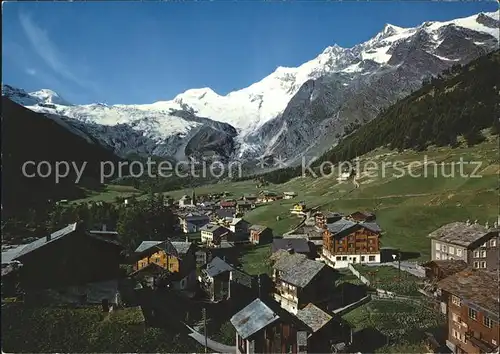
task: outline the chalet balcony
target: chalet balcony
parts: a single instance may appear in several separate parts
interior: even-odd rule
[[[275,288],[275,294],[276,294],[285,299],[296,302],[298,301],[297,295],[296,291],[293,291],[288,288],[285,286],[281,285],[277,285]]]
[[[497,351],[498,346],[495,346],[491,343],[485,341],[481,339],[474,336],[474,333],[470,331],[466,333],[466,338],[472,345],[480,350],[480,353],[493,353]]]

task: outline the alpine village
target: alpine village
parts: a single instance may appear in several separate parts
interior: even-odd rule
[[[460,20],[440,31],[449,49],[446,56],[456,58],[441,65],[436,73],[417,64],[428,57],[439,58],[420,49],[411,52],[402,66],[423,81],[412,89],[389,99],[368,119],[345,128],[305,173],[295,164],[256,172],[253,161],[240,177],[177,177],[159,178],[109,175],[104,181],[98,173],[103,160],[118,163],[144,158],[139,154],[125,157],[96,135],[89,141],[83,122],[67,113],[56,119],[50,109],[62,103],[23,103],[42,96],[2,85],[2,344],[4,352],[45,353],[83,352],[88,353],[319,353],[499,353],[500,334],[499,267],[500,263],[499,234],[499,104],[500,52],[492,47],[473,43],[488,42],[487,34],[462,27]],[[23,176],[24,161],[65,161],[88,162],[80,183],[73,183],[78,172],[68,172],[63,181]],[[369,175],[367,164],[401,161],[411,176]],[[415,164],[426,155],[443,175],[414,178]],[[498,18],[482,14],[471,17],[487,29],[499,25]],[[457,160],[466,161],[467,176],[447,174]],[[336,177],[319,175],[323,161],[330,162]],[[342,162],[356,160],[365,167],[360,170],[342,168]],[[458,53],[453,41],[469,54]],[[372,98],[358,96],[358,105]],[[432,23],[418,33],[433,30]],[[481,178],[471,177],[477,170]]]

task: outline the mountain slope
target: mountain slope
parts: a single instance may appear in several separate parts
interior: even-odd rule
[[[74,128],[68,130],[65,126],[40,114],[35,113],[17,104],[5,97],[2,97],[2,207],[4,212],[12,212],[43,205],[48,199],[57,200],[63,198],[73,198],[83,195],[82,188],[98,188],[100,184],[100,161],[109,161],[116,164],[119,160],[113,153],[86,137],[74,133]],[[75,184],[77,175],[72,168],[67,176],[56,183],[54,174],[45,177],[25,177],[22,170],[23,164],[28,161],[33,161],[37,163],[44,161],[48,162],[54,171],[56,162],[63,161],[74,163],[80,168],[86,163],[81,180]],[[36,168],[31,165],[26,168],[26,173],[31,174],[36,173]],[[46,165],[39,171],[45,175],[48,171]]]
[[[411,148],[419,150],[423,150],[432,145],[444,146],[457,144],[457,136],[463,135],[470,146],[482,141],[481,130],[487,128],[492,127],[495,133],[499,132],[500,124],[498,115],[500,104],[499,86],[498,77],[500,77],[500,51],[497,50],[472,62],[464,67],[456,67],[443,73],[443,77],[435,79],[417,91],[388,108],[375,119],[360,128],[349,136],[342,140],[340,144],[325,154],[319,162],[326,160],[336,162],[349,160],[381,146],[402,150]]]
[[[350,48],[343,48],[337,45],[326,48],[319,56],[295,68],[278,67],[273,73],[248,87],[221,96],[209,88],[192,89],[178,95],[172,100],[143,105],[114,105],[96,104],[80,106],[72,105],[50,91],[11,95],[12,99],[38,112],[55,114],[78,120],[88,126],[87,133],[111,146],[119,154],[134,152],[142,154],[171,155],[181,159],[192,154],[204,154],[206,150],[215,155],[222,154],[224,158],[249,158],[265,155],[283,155],[290,159],[306,154],[317,155],[349,131],[349,127],[361,125],[375,117],[380,110],[417,89],[423,78],[434,75],[455,64],[464,64],[498,47],[499,11],[445,22],[427,22],[415,28],[404,28],[388,24],[370,40]],[[193,149],[200,136],[208,145]],[[202,122],[195,117],[207,117]],[[187,117],[178,112],[189,112]],[[215,121],[226,125],[214,125]],[[222,144],[221,149],[213,144]]]

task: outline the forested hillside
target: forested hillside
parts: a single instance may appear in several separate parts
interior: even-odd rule
[[[392,149],[409,149],[424,150],[431,145],[444,146],[449,145],[453,146],[457,144],[457,137],[463,135],[469,145],[474,145],[484,140],[480,131],[485,128],[493,127],[495,132],[499,132],[500,81],[500,51],[496,51],[478,59],[464,67],[456,66],[424,84],[421,89],[393,105],[383,112],[375,119],[363,126],[347,137],[338,145],[322,157],[320,161],[328,160],[334,162],[349,160],[381,146],[387,146]]]
[[[15,103],[6,97],[2,97],[2,206],[4,215],[21,214],[29,209],[46,208],[48,200],[69,199],[84,196],[84,188],[98,189],[100,185],[100,161],[109,161],[116,163],[119,159],[111,152],[95,142],[89,141],[69,130],[64,126],[45,116],[31,111]],[[86,163],[82,176],[79,183],[75,183],[77,176],[74,169],[70,170],[66,178],[62,178],[56,183],[54,174],[41,177],[33,164],[25,171],[31,175],[35,172],[36,176],[30,177],[25,176],[22,170],[23,164],[28,161],[39,163],[45,160],[54,170],[56,162],[66,161],[70,164],[73,163],[79,167]],[[46,163],[39,172],[44,175],[49,173]]]

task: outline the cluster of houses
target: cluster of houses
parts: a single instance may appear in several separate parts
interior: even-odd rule
[[[75,223],[28,244],[2,251],[2,298],[18,296],[20,283],[25,301],[49,298],[69,303],[118,305],[122,302],[119,281],[124,278],[136,280],[142,287],[158,291],[174,292],[193,300],[201,293],[205,302],[213,304],[236,303],[230,321],[236,330],[235,345],[236,353],[265,353],[346,352],[352,343],[352,328],[335,312],[347,302],[336,282],[340,276],[338,270],[353,264],[377,264],[384,261],[383,249],[380,245],[382,231],[373,212],[358,211],[347,215],[336,212],[308,212],[306,222],[299,228],[281,237],[274,237],[271,229],[265,226],[249,224],[243,217],[244,209],[238,209],[238,202],[250,203],[249,210],[275,196],[267,192],[260,196],[245,195],[239,200],[221,199],[217,202],[209,200],[228,196],[219,195],[197,201],[195,195],[182,198],[177,207],[180,230],[185,234],[200,232],[200,242],[172,239],[143,241],[131,254],[125,254],[115,231],[85,229],[81,224]],[[444,225],[430,234],[431,260],[422,266],[426,273],[424,292],[434,300],[437,310],[447,317],[446,345],[454,353],[499,353],[499,309],[498,272],[500,263],[498,222],[491,226],[466,221]],[[257,244],[270,243],[269,274],[251,275],[242,270],[234,249],[241,244]],[[292,208],[298,213],[307,213],[305,204],[299,202]],[[291,193],[282,198],[296,197]]]
[[[500,318],[499,279],[498,273],[500,266],[498,221],[492,227],[467,221],[447,224],[436,230],[429,235],[431,242],[431,261],[424,264],[427,279],[426,290],[431,292],[437,301],[441,313],[446,316],[447,333],[446,346],[454,353],[498,353],[500,340],[499,336],[500,330],[499,322]]]

